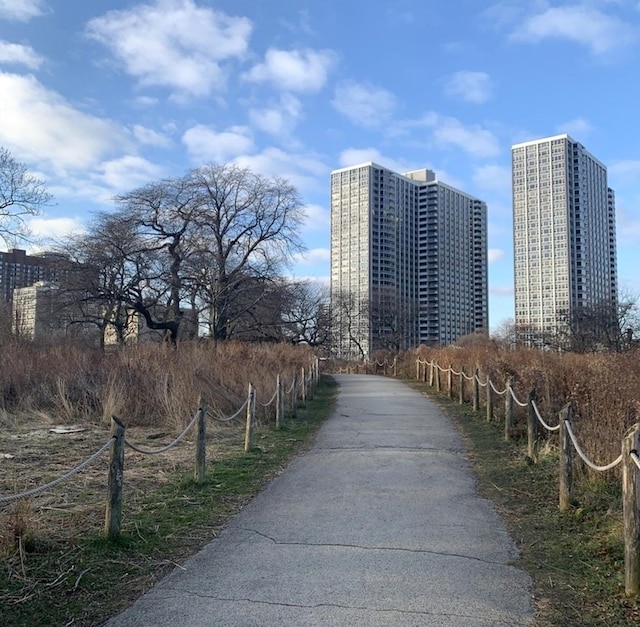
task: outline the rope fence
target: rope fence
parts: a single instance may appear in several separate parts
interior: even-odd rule
[[[245,438],[245,453],[251,452],[254,444],[254,437],[258,424],[256,407],[268,408],[275,403],[274,416],[276,429],[281,429],[286,414],[295,418],[298,404],[306,405],[307,399],[312,398],[319,381],[319,361],[316,357],[309,368],[302,368],[300,374],[294,376],[290,387],[286,392],[282,376],[277,374],[276,388],[269,401],[265,403],[260,402],[253,385],[249,383],[249,393],[239,409],[229,416],[221,415],[209,410],[205,402],[200,401],[198,409],[189,423],[175,439],[166,445],[156,449],[148,449],[130,441],[125,436],[125,427],[118,417],[112,416],[112,437],[89,457],[67,472],[49,483],[16,494],[0,495],[0,506],[37,496],[76,476],[110,449],[111,453],[109,468],[104,532],[110,539],[120,536],[120,529],[124,460],[124,449],[128,448],[138,453],[146,455],[155,455],[167,452],[181,442],[195,428],[195,461],[194,482],[204,483],[206,463],[206,426],[207,418],[220,422],[229,423],[237,419],[246,411]],[[288,414],[285,410],[287,397],[290,402],[290,410]]]

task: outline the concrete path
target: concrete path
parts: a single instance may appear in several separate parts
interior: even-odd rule
[[[127,611],[107,623],[109,627],[290,626],[419,626],[474,627],[531,625],[532,617],[528,575],[509,565],[518,553],[491,504],[477,495],[461,438],[433,403],[398,380],[364,375],[337,375],[340,388],[336,412],[322,428],[311,451],[300,457],[234,518],[227,529],[208,546],[144,595]]]

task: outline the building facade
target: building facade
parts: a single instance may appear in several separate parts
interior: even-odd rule
[[[68,271],[68,265],[61,264],[65,257],[55,253],[41,253],[33,255],[27,255],[26,251],[21,249],[11,249],[6,252],[0,252],[0,300],[11,304],[14,289],[27,287],[41,281],[58,282],[61,273]]]
[[[570,329],[580,313],[601,308],[611,312],[617,305],[617,285],[614,192],[607,187],[607,168],[575,140],[565,134],[514,145],[512,151],[515,299],[515,322],[518,339],[527,344],[540,346],[557,344],[572,333]]]
[[[331,172],[331,285],[333,348],[337,355],[348,357],[366,357],[378,349],[406,350],[419,344],[450,344],[463,335],[488,329],[486,204],[479,200],[436,180],[433,172],[425,169],[400,174],[371,162]]]

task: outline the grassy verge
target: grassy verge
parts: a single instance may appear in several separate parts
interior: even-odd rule
[[[637,599],[627,599],[624,594],[624,568],[620,495],[610,486],[590,484],[576,490],[577,505],[569,512],[561,513],[558,508],[558,461],[556,452],[551,448],[542,452],[538,464],[533,464],[526,458],[526,444],[504,443],[501,426],[486,422],[483,411],[474,414],[469,405],[461,406],[443,396],[434,397],[428,389],[429,394],[452,419],[465,439],[477,474],[480,493],[495,503],[522,554],[515,565],[531,574],[536,614],[535,627],[600,626],[618,627],[638,624],[640,620],[640,604]],[[414,384],[425,392],[425,384]]]
[[[18,557],[6,560],[0,573],[0,625],[22,626],[41,625],[100,625],[133,602],[143,591],[218,534],[228,520],[271,479],[285,468],[291,459],[310,444],[315,433],[332,410],[336,391],[336,384],[330,378],[322,378],[314,398],[278,431],[266,429],[259,434],[256,448],[246,456],[239,446],[210,461],[205,485],[197,486],[191,480],[191,470],[176,472],[167,482],[127,503],[125,498],[122,538],[116,543],[107,541],[95,532],[81,533],[71,539],[58,540],[55,534],[33,534],[21,539]]]

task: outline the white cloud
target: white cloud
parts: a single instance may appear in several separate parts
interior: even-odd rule
[[[231,127],[225,131],[217,132],[211,127],[199,124],[190,128],[184,133],[182,140],[186,147],[192,160],[199,165],[209,162],[218,163],[226,163],[238,156],[254,150],[254,145],[250,130],[246,127],[240,126]]]
[[[310,265],[330,263],[330,249],[324,248],[316,248],[300,253],[294,255],[294,262],[299,264]]]
[[[441,147],[457,147],[473,157],[480,158],[488,158],[497,156],[500,152],[500,145],[495,135],[490,131],[485,129],[478,125],[465,126],[455,118],[443,116],[435,112],[428,112],[420,121],[408,123],[412,126],[425,126],[432,129],[432,137],[435,144]]]
[[[23,65],[30,69],[38,69],[45,60],[34,51],[32,47],[0,40],[0,64],[6,64]]]
[[[496,297],[512,297],[514,294],[514,289],[513,285],[489,285],[489,294]]]
[[[157,98],[146,96],[137,96],[130,101],[131,106],[136,109],[149,109],[156,106],[159,101]]]
[[[123,129],[111,121],[99,118],[76,109],[57,93],[47,89],[33,77],[0,72],[0,92],[3,96],[2,113],[0,117],[0,144],[8,148],[19,158],[37,162],[48,161],[55,170],[90,168],[107,155],[127,148],[129,143]]]
[[[302,111],[302,107],[299,99],[288,93],[282,93],[278,104],[270,107],[260,108],[253,108],[249,110],[249,117],[251,124],[260,130],[276,136],[288,136],[292,132],[301,116]]]
[[[512,177],[510,167],[495,165],[476,166],[472,178],[474,185],[480,190],[488,192],[494,192],[506,195],[511,193]]]
[[[305,224],[308,229],[320,230],[328,232],[330,225],[330,212],[328,208],[315,204],[307,204],[305,207],[305,213],[306,215]]]
[[[141,157],[128,155],[119,158],[103,162],[96,170],[97,174],[94,176],[100,185],[105,185],[114,193],[124,193],[136,188],[147,184],[162,177],[162,169],[158,166]]]
[[[592,132],[593,128],[587,119],[583,117],[579,117],[568,121],[557,126],[555,130],[559,133],[566,133],[578,139],[587,137]]]
[[[249,19],[229,16],[219,11],[197,6],[194,0],[157,0],[153,3],[138,5],[128,10],[113,10],[89,22],[86,31],[89,36],[107,47],[129,74],[138,79],[141,85],[166,87],[190,96],[207,96],[215,85],[218,90],[225,86],[226,74],[221,62],[243,56],[247,50],[252,25]]]
[[[44,14],[46,6],[43,0],[0,0],[0,19],[25,22],[33,18]]]
[[[250,81],[259,83],[268,82],[283,90],[293,92],[317,92],[323,87],[327,80],[329,72],[335,61],[335,55],[332,51],[326,50],[317,51],[310,49],[281,50],[273,48],[269,48],[266,53],[264,62],[258,63],[248,72],[244,74],[244,78]]]
[[[637,188],[637,181],[640,180],[640,160],[622,160],[614,163],[608,167],[608,174],[614,186],[614,188],[630,184]]]
[[[552,7],[527,18],[521,26],[512,34],[511,39],[515,41],[537,42],[550,38],[566,39],[587,46],[593,54],[598,55],[610,52],[614,49],[629,44],[634,41],[636,37],[632,26],[596,8],[577,4],[559,7]]]
[[[386,89],[352,81],[345,81],[337,86],[332,104],[337,111],[344,115],[354,124],[366,127],[374,127],[379,125],[389,118],[396,107],[396,97]]]
[[[141,125],[134,125],[132,129],[133,134],[137,141],[141,143],[141,144],[153,146],[161,148],[166,148],[171,146],[171,140],[165,135]]]
[[[492,94],[493,86],[491,78],[487,73],[475,71],[458,71],[449,78],[445,86],[445,93],[450,96],[457,97],[469,102],[476,103],[482,103],[488,100]]]
[[[241,167],[246,167],[257,173],[267,176],[276,176],[286,179],[299,190],[312,191],[326,190],[329,169],[316,155],[296,152],[286,152],[276,147],[267,147],[261,153],[250,155],[243,155],[236,158],[234,162]]]
[[[488,258],[488,262],[491,263],[502,260],[505,256],[505,251],[501,249],[491,248],[493,249],[488,249],[487,254]]]
[[[384,155],[376,148],[369,147],[361,149],[355,148],[347,148],[340,153],[338,160],[340,167],[348,167],[364,163],[373,162],[399,173],[410,171],[416,168],[408,163],[393,159]]]
[[[27,225],[31,233],[37,238],[48,238],[48,239],[65,237],[73,234],[82,233],[85,229],[85,225],[79,218],[63,217],[56,218],[38,217],[27,219]]]

